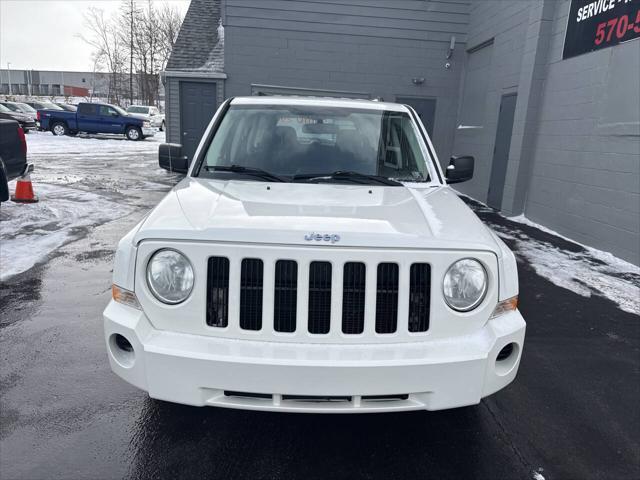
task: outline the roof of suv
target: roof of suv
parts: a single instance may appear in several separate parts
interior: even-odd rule
[[[230,104],[237,105],[289,105],[312,106],[319,106],[362,109],[395,111],[408,112],[407,108],[403,105],[395,103],[386,102],[382,102],[371,100],[341,98],[323,97],[274,96],[273,96],[251,96],[247,97],[235,97]]]

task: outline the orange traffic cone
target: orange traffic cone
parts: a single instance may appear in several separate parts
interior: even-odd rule
[[[35,203],[39,201],[38,197],[34,193],[29,173],[28,173],[21,177],[17,180],[15,194],[10,197],[13,202],[24,203]]]

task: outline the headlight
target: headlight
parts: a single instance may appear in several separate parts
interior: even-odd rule
[[[475,308],[482,302],[487,290],[487,275],[485,270],[481,263],[476,260],[470,259],[462,259],[451,265],[445,275],[443,282],[443,291],[446,302],[452,309],[463,312],[469,311]]]
[[[148,121],[144,121],[143,123],[143,127],[148,127],[150,126],[150,122]]]
[[[194,274],[193,269],[188,259],[178,251],[170,249],[163,249],[157,251],[150,259],[147,266],[147,283],[151,291],[156,298],[162,302],[168,304],[177,304],[187,299],[192,290],[194,282]]]

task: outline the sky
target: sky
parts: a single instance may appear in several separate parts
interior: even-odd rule
[[[11,69],[55,70],[76,71],[90,71],[94,68],[91,58],[92,48],[80,39],[78,35],[87,33],[84,24],[83,13],[91,7],[102,8],[105,12],[105,17],[116,11],[121,4],[121,0],[0,0],[0,67],[6,70],[8,61]],[[167,4],[177,7],[183,14],[187,10],[190,0],[151,0],[158,5]]]

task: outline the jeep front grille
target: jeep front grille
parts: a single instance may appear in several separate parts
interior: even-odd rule
[[[296,262],[291,260],[278,260],[275,267],[274,302],[274,330],[280,332],[294,332],[296,328],[297,286],[297,280],[298,274]]]
[[[259,259],[243,259],[241,265],[240,304],[240,328],[247,330],[261,330],[262,326],[263,283],[263,262]]]
[[[358,262],[349,262],[344,265],[343,286],[342,319],[342,332],[346,334],[361,334],[364,329],[365,301],[366,271],[366,267],[364,263]]]
[[[398,265],[394,263],[380,263],[377,268],[376,312],[376,333],[383,334],[392,333],[396,331],[397,325],[398,290]]]
[[[304,331],[318,335],[326,335],[333,329],[347,336],[373,332],[382,335],[392,335],[398,331],[399,315],[405,316],[405,322],[400,322],[404,331],[411,333],[427,332],[429,327],[431,292],[431,266],[426,263],[414,263],[401,269],[397,263],[383,262],[373,266],[370,273],[364,262],[348,262],[335,266],[329,261],[315,261],[305,264],[303,272],[295,260],[278,260],[267,267],[261,259],[245,258],[239,263],[239,273],[230,272],[230,260],[222,256],[208,258],[206,324],[212,327],[223,328],[229,326],[230,310],[234,311],[234,305],[229,305],[230,298],[240,302],[235,308],[240,329],[257,331],[263,329],[263,317],[271,322],[269,311],[273,312],[273,324],[265,327],[276,332],[289,333]],[[339,282],[334,285],[335,267],[340,269]],[[336,323],[332,327],[332,312],[339,312]],[[399,306],[401,289],[404,293],[404,308]],[[230,283],[235,278],[238,282],[239,292]]]
[[[427,331],[429,327],[430,293],[430,266],[425,263],[413,263],[410,269],[410,284],[409,307],[409,321],[408,323],[410,332],[423,332]]]
[[[217,327],[227,327],[228,323],[229,291],[229,260],[224,257],[212,257],[208,260],[207,283],[207,312],[206,321],[207,325]]]
[[[309,289],[308,312],[308,329],[309,333],[318,334],[324,334],[328,333],[330,328],[331,306],[332,274],[332,265],[328,262],[311,262],[309,272]]]

